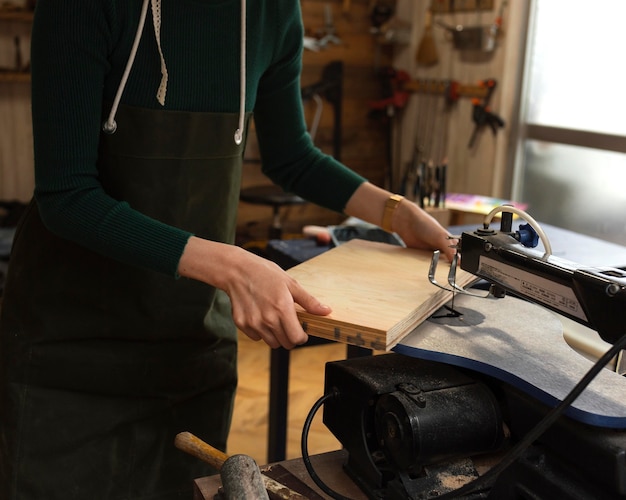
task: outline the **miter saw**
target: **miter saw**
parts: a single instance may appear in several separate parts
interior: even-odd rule
[[[309,414],[302,438],[303,457],[313,479],[331,498],[345,498],[339,493],[329,489],[313,470],[307,458],[306,437],[312,416],[323,405],[323,422],[349,453],[345,470],[370,499],[488,498],[499,499],[626,499],[626,378],[603,367],[626,347],[626,271],[614,268],[588,268],[552,256],[550,243],[538,224],[527,214],[512,207],[499,207],[486,217],[484,226],[455,237],[460,258],[453,261],[446,286],[431,279],[433,285],[449,289],[454,299],[400,343],[393,353],[326,363],[325,394]],[[561,324],[553,311],[595,330],[612,347],[594,363],[575,354],[565,345],[555,324]],[[455,283],[456,266],[482,279],[490,293],[479,288],[461,289]],[[519,337],[532,336],[525,323],[534,323],[538,345],[525,346]],[[512,215],[517,213],[529,223],[512,232]],[[490,228],[491,218],[502,212],[500,231]],[[541,240],[544,252],[534,249]],[[567,380],[574,378],[573,388],[567,386]],[[554,387],[564,379],[564,387]]]

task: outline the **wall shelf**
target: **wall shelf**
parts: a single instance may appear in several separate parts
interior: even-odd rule
[[[7,71],[0,71],[0,83],[26,83],[30,82],[31,77],[29,72]]]
[[[33,22],[34,13],[32,10],[18,9],[0,8],[0,20],[5,21]]]

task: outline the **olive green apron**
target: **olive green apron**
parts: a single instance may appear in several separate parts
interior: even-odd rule
[[[172,445],[178,431],[191,431],[218,448],[225,449],[236,383],[236,332],[227,295],[201,283],[124,265],[51,234],[42,224],[35,201],[17,228],[2,307],[0,357],[3,392],[0,401],[0,497],[4,500],[87,500],[192,499],[192,479],[215,472]],[[178,112],[121,107],[117,114],[118,130],[114,135],[101,134],[99,178],[108,194],[151,217],[215,241],[233,243],[244,143],[238,147],[232,140],[238,117],[234,114]]]

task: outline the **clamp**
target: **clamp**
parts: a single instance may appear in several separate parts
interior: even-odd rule
[[[486,124],[491,128],[494,136],[498,129],[504,126],[505,123],[501,117],[491,111],[488,105],[496,86],[496,79],[488,79],[480,82],[481,86],[486,88],[486,93],[482,101],[476,98],[472,99],[473,106],[472,119],[475,124],[468,146],[472,150],[479,132]]]
[[[381,74],[384,79],[386,94],[389,96],[380,100],[369,102],[370,109],[377,111],[386,110],[389,116],[395,115],[395,110],[403,109],[409,100],[410,94],[404,87],[404,83],[411,80],[407,72],[389,67],[382,71]]]

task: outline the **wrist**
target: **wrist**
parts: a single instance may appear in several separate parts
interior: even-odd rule
[[[178,272],[180,276],[200,281],[218,288],[223,288],[228,279],[228,273],[235,272],[235,264],[237,260],[236,254],[239,248],[234,246],[197,237],[193,235],[188,241],[179,262]]]

